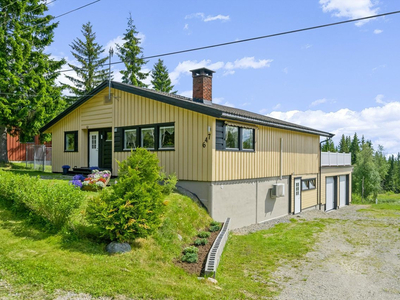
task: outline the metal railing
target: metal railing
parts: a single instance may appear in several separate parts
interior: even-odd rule
[[[321,155],[321,166],[351,166],[351,153],[340,153],[326,152],[322,152]]]

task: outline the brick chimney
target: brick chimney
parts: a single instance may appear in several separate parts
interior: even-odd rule
[[[212,75],[216,72],[206,68],[198,68],[200,69],[191,70],[193,79],[193,101],[208,104],[212,104]]]

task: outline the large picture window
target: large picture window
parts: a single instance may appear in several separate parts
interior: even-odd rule
[[[141,131],[141,147],[148,149],[154,149],[155,145],[155,135],[154,137],[155,129],[153,128],[142,128]]]
[[[174,138],[175,134],[174,130],[174,126],[160,126],[159,129],[159,148],[162,149],[174,149],[174,143],[175,139]]]
[[[137,130],[135,129],[131,129],[129,130],[125,130],[124,137],[124,149],[135,149],[136,147]]]
[[[65,132],[64,147],[64,151],[69,152],[77,152],[78,150],[78,131],[73,131],[69,132]]]

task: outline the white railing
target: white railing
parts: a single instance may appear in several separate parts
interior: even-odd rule
[[[351,166],[351,153],[340,153],[326,152],[322,152],[321,155],[321,166]]]

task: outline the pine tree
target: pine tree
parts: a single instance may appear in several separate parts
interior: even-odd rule
[[[45,15],[48,9],[45,3],[37,0],[15,1],[8,1],[2,0],[0,4],[1,19],[0,24],[0,137],[0,161],[7,161],[7,133],[18,136],[21,142],[26,142],[39,133],[40,128],[64,108],[65,103],[61,97],[61,88],[56,86],[55,81],[59,73],[57,73],[65,62],[64,60],[58,61],[50,58],[50,55],[45,53],[45,48],[52,43],[55,29],[59,23],[49,24],[52,19],[51,15]]]
[[[153,86],[154,90],[155,90],[168,93],[176,94],[177,91],[172,92],[172,91],[174,87],[171,83],[169,76],[167,67],[164,65],[163,60],[159,59],[157,63],[155,64],[151,74],[152,80],[151,82]]]
[[[351,153],[351,161],[352,165],[355,165],[356,163],[356,159],[357,155],[360,151],[360,143],[358,138],[357,133],[355,133],[353,139],[351,143],[350,149],[349,149]]]
[[[384,183],[384,187],[385,191],[389,191],[396,192],[395,179],[395,160],[394,155],[393,155],[389,157],[388,162],[388,169],[387,173],[385,177]]]
[[[108,57],[100,58],[105,49],[95,41],[96,37],[95,31],[94,33],[90,22],[87,23],[82,25],[81,33],[83,34],[83,40],[79,38],[75,39],[70,46],[72,49],[71,53],[80,64],[80,66],[76,66],[71,64],[68,64],[75,72],[78,78],[75,78],[71,76],[66,76],[74,85],[65,85],[70,91],[78,97],[87,94],[105,80],[108,79],[108,74],[107,69],[103,66]]]
[[[128,20],[128,27],[123,37],[124,43],[121,45],[117,44],[117,55],[125,65],[126,70],[119,71],[122,75],[122,82],[136,86],[143,87],[148,87],[143,81],[148,77],[149,73],[141,72],[142,67],[148,62],[143,59],[142,49],[139,45],[141,40],[136,36],[138,33],[134,24],[130,13]]]
[[[380,145],[378,145],[378,149],[379,150],[375,151],[374,157],[374,161],[378,172],[380,176],[381,186],[384,189],[386,177],[388,173],[389,165],[384,154],[384,147]],[[367,143],[370,148],[372,149],[372,147]]]
[[[333,140],[330,139],[326,141],[321,148],[321,151],[324,152],[336,152],[336,150]]]

